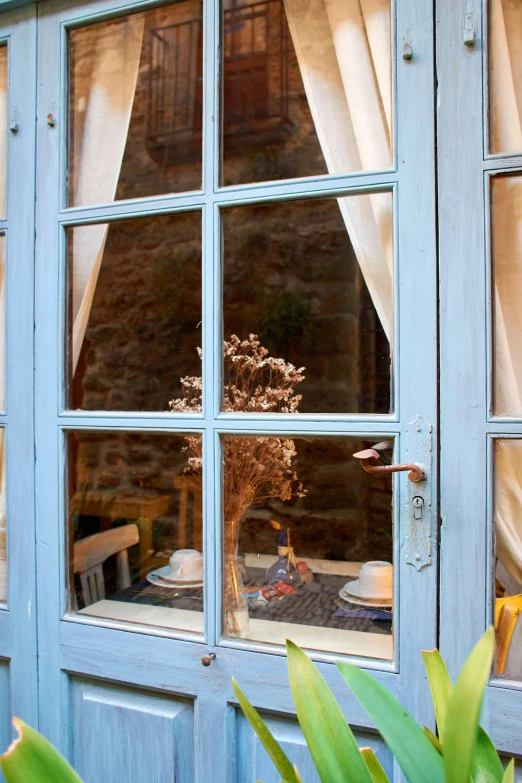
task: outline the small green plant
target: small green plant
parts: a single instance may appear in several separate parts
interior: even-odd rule
[[[504,769],[491,740],[479,724],[484,691],[489,676],[494,650],[494,631],[491,627],[476,645],[465,663],[454,688],[442,657],[437,650],[422,653],[431,691],[438,732],[438,738],[429,729],[420,727],[395,698],[368,672],[346,663],[337,663],[340,674],[364,708],[394,755],[409,783],[514,783],[514,759]],[[371,748],[360,748],[333,695],[316,666],[298,646],[287,640],[288,666],[290,685],[298,719],[314,763],[322,783],[385,783],[389,780]],[[303,783],[300,776],[272,735],[260,716],[233,679],[234,690],[245,715],[267,751],[282,778],[282,783]]]
[[[82,783],[81,779],[69,764],[45,738],[18,718],[14,718],[13,723],[19,735],[11,744],[7,751],[0,758],[0,765],[7,783]]]

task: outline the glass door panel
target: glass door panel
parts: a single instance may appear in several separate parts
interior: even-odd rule
[[[200,373],[201,362],[198,352],[201,341],[201,212],[185,212],[67,228],[68,270],[68,408],[79,410],[130,411],[170,411],[169,401],[181,393],[181,378]]]
[[[183,435],[161,433],[127,433],[90,430],[71,432],[67,435],[68,481],[69,606],[73,612],[109,620],[203,633],[203,556],[202,475],[191,470]],[[201,436],[191,435],[188,439],[201,454]]]
[[[510,154],[522,152],[522,62],[522,4],[517,0],[491,0],[489,7],[489,118],[490,152],[496,154]]]
[[[108,203],[117,200],[201,189],[202,133],[202,0],[184,0],[176,3],[69,30],[69,156],[68,201],[70,206],[85,206]]]
[[[492,257],[494,292],[494,387],[493,410],[496,416],[522,418],[522,346],[519,341],[522,330],[522,315],[520,305],[520,294],[522,287],[522,176],[503,176],[491,177],[491,211]]]
[[[390,192],[352,195],[337,199],[291,200],[222,210],[223,256],[223,328],[226,345],[224,360],[224,410],[228,412],[337,413],[387,414],[393,412],[392,385],[393,370],[394,290],[393,198]],[[255,355],[258,362],[258,377],[252,388],[265,381],[266,367],[275,375],[270,386],[278,386],[278,393],[271,397],[239,396],[238,392],[245,390],[239,382],[237,367]],[[249,337],[253,333],[261,345],[255,348]]]
[[[224,472],[223,635],[283,646],[288,637],[307,649],[389,660],[394,658],[392,631],[394,538],[391,473],[378,478],[363,472],[352,454],[372,447],[373,443],[355,438],[295,437],[244,437],[236,435],[223,437]],[[389,441],[388,456],[392,456],[394,444]]]
[[[518,621],[522,611],[522,539],[519,521],[522,513],[522,440],[514,438],[494,440],[494,505],[493,514],[494,526],[493,530],[495,546],[493,553],[494,566],[493,615],[496,630],[497,645],[494,671],[496,675],[510,679],[522,680],[522,624]]]
[[[393,161],[393,130],[392,3],[388,0],[372,3],[347,4],[339,0],[289,0],[247,0],[224,0],[221,4],[222,43],[222,69],[221,96],[223,104],[222,124],[223,184],[228,185],[318,175],[344,175],[352,172],[390,169]]]

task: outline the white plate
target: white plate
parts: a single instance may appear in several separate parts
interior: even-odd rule
[[[392,602],[384,600],[374,601],[367,599],[358,599],[344,593],[342,589],[338,592],[341,599],[345,601],[362,607],[371,608],[377,608],[391,610],[392,608]]]
[[[171,576],[170,571],[170,566],[166,565],[151,572],[159,575],[165,581],[174,583],[179,586],[180,585],[187,584],[200,583],[203,578],[202,576],[198,577],[175,577]]]
[[[372,608],[381,607],[392,607],[392,598],[366,598],[360,594],[359,579],[346,584],[339,592],[340,597],[344,600],[358,605],[372,607]]]
[[[148,573],[146,577],[149,583],[159,586],[166,587],[172,589],[184,589],[186,590],[199,588],[203,586],[203,579],[196,581],[190,581],[184,580],[175,582],[171,579],[166,579],[164,576],[165,569],[169,569],[169,566],[165,566],[159,569],[156,569]]]

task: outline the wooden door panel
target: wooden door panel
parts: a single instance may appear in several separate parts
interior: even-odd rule
[[[265,750],[242,713],[239,709],[235,715],[236,743],[236,762],[234,783],[256,783],[259,779],[265,783],[279,783],[280,778]],[[264,714],[263,717],[270,730],[292,763],[296,765],[303,779],[310,783],[319,783],[319,777],[316,771],[301,730],[297,721],[283,716],[277,717]],[[354,729],[355,736],[360,747],[370,746],[376,753],[389,778],[393,781],[393,756],[379,735]]]
[[[153,693],[100,682],[71,678],[70,687],[72,702],[71,747],[72,764],[86,783],[118,783],[122,781],[147,780],[153,783],[172,781],[179,783],[191,783],[194,779],[194,714],[193,701],[186,699],[178,699],[172,695]]]

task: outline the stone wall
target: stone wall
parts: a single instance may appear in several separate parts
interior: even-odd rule
[[[389,412],[389,348],[364,283],[335,198],[233,209],[223,214],[224,334],[244,337],[257,332],[273,354],[306,368],[300,410],[310,412]],[[70,387],[70,406],[88,410],[166,411],[169,400],[181,394],[180,377],[202,373],[196,350],[201,344],[201,215],[196,212],[114,222],[109,229],[99,279],[78,367]],[[245,516],[241,545],[247,551],[274,552],[274,535],[267,522],[272,516],[293,527],[297,554],[344,559],[391,558],[391,483],[367,477],[350,455],[365,444],[354,439],[327,441],[297,439],[297,470],[309,493],[304,499],[252,508]],[[187,464],[179,436],[101,434],[78,439],[70,473],[72,493],[87,487],[126,494],[170,494],[169,512],[160,522],[167,537],[176,533],[179,497],[172,483]],[[201,167],[197,134],[182,156],[166,145],[163,156],[147,137],[151,76],[155,76],[149,45],[152,31],[198,15],[200,2],[192,0],[147,12],[141,64],[117,198],[144,196],[199,187]],[[293,51],[289,52],[290,118],[278,143],[258,124],[256,134],[227,135],[225,176],[228,183],[325,173],[324,165]]]

